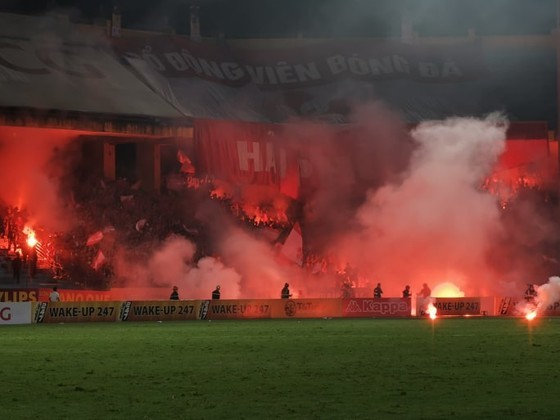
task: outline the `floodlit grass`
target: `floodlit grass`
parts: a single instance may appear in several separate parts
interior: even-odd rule
[[[2,419],[217,419],[268,418],[319,419],[441,419],[522,418],[557,419],[560,411],[558,364],[560,353],[560,319],[538,319],[529,324],[524,319],[468,319],[408,320],[286,320],[38,325],[0,327],[2,363],[0,367],[0,411]]]

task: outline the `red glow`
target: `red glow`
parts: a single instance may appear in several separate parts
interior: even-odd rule
[[[27,245],[31,248],[35,246],[38,242],[36,235],[33,229],[28,226],[24,226],[23,233],[25,233],[27,237],[26,240]]]
[[[448,297],[446,298],[464,297],[465,294],[459,287],[454,284],[450,282],[445,282],[437,285],[433,288],[431,296],[436,297]]]

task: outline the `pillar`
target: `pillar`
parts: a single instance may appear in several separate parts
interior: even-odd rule
[[[136,173],[137,177],[141,182],[143,189],[147,191],[155,191],[159,192],[161,188],[161,153],[159,144],[147,142],[136,143],[137,158],[136,159]]]

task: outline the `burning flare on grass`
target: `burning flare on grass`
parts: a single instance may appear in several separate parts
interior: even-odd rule
[[[435,320],[437,316],[437,308],[430,302],[427,307],[426,313],[427,312],[430,318],[430,319]]]
[[[529,321],[533,320],[537,315],[537,311],[535,310],[528,312],[525,316],[525,318]]]

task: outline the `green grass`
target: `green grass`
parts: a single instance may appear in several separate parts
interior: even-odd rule
[[[560,319],[538,319],[529,327],[526,321],[519,319],[472,318],[468,319],[409,320],[282,320],[190,322],[79,324],[7,326],[0,328],[0,411],[2,419],[286,419],[492,419],[515,418],[554,419],[560,413],[558,364],[560,353]]]

